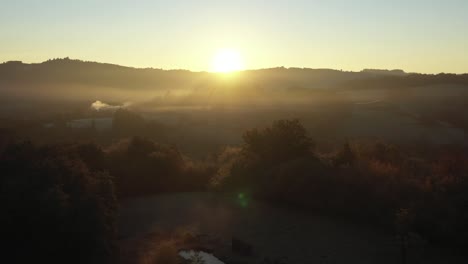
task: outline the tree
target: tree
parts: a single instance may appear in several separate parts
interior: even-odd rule
[[[261,130],[257,129],[250,130],[244,133],[243,138],[244,142],[243,149],[244,153],[248,155],[253,155],[264,162],[270,163],[283,162],[308,155],[313,145],[312,139],[309,137],[307,132],[299,120],[295,119],[293,120],[279,120],[274,122],[272,126]]]
[[[268,195],[272,193],[277,193],[277,187],[283,183],[301,178],[301,180],[307,178],[310,174],[307,168],[309,164],[316,164],[317,158],[310,152],[313,145],[312,140],[308,135],[306,130],[297,119],[295,120],[282,120],[276,121],[269,127],[262,129],[253,129],[245,132],[243,136],[244,142],[238,157],[231,160],[229,166],[229,176],[223,177],[221,185],[231,189],[241,190],[244,192],[260,193]],[[289,178],[293,173],[300,173],[303,177],[293,177]]]
[[[337,154],[333,162],[334,165],[337,166],[350,166],[354,162],[356,158],[354,153],[348,141],[343,146],[343,147]]]

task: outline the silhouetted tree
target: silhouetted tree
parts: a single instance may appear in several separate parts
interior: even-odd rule
[[[294,120],[280,120],[273,123],[271,127],[268,127],[262,130],[254,129],[245,132],[243,136],[244,143],[243,148],[244,153],[248,155],[253,155],[265,162],[281,162],[297,158],[309,154],[313,144],[311,139],[308,135],[306,130],[300,122],[296,119]]]
[[[333,161],[334,165],[337,166],[341,166],[343,165],[348,166],[352,165],[352,164],[356,158],[354,153],[353,150],[352,150],[349,142],[346,142],[343,146],[343,147],[338,153]]]

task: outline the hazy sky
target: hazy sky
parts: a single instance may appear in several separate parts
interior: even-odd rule
[[[292,67],[330,68],[348,70],[360,70],[364,68],[401,68],[408,71],[436,73],[441,72],[468,72],[468,0],[264,0],[246,0],[218,1],[188,0],[183,1],[133,0],[0,0],[0,61],[21,60],[28,62],[37,62],[56,57],[67,57],[141,67],[150,67],[170,69],[179,68],[194,70],[209,70],[213,56],[217,49],[228,48],[236,49],[242,54],[246,68],[260,68],[281,66]]]

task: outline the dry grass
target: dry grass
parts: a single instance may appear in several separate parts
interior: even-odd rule
[[[180,259],[178,255],[178,250],[176,246],[175,241],[169,240],[170,241],[165,241],[160,244],[154,252],[148,252],[149,254],[145,256],[142,263],[145,264],[176,264],[180,263]]]
[[[121,251],[121,263],[156,264],[176,264],[183,263],[182,259],[178,254],[179,251],[185,249],[195,249],[201,247],[200,243],[195,235],[186,228],[178,228],[175,230],[170,232],[157,230],[149,233],[142,237],[134,237],[130,239],[122,240],[120,244]]]

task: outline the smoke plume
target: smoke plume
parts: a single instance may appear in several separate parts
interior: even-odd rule
[[[131,105],[129,104],[131,103],[127,102],[122,105],[111,105],[98,100],[91,104],[91,108],[97,111],[104,110],[116,110],[121,108],[125,108],[129,106]]]

